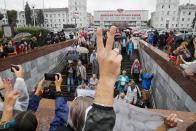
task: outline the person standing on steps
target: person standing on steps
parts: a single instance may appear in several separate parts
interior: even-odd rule
[[[135,82],[138,84],[139,82],[140,68],[140,63],[138,59],[135,59],[135,60],[132,66],[131,70],[131,74]]]
[[[95,90],[97,86],[98,82],[98,80],[96,74],[93,74],[89,81],[89,87],[91,90]]]
[[[119,81],[118,86],[118,88],[121,93],[126,93],[127,89],[126,90],[127,86],[127,85],[129,81],[129,77],[125,74],[127,73],[126,70],[123,70],[122,73],[123,74],[118,77],[118,83]]]
[[[150,100],[150,98],[151,82],[154,76],[154,74],[150,73],[148,73],[144,68],[141,72],[142,86],[142,91],[141,91],[144,102],[148,107]]]
[[[78,86],[79,85],[81,85],[82,81],[83,83],[85,79],[86,81],[86,67],[82,65],[82,63],[79,59],[76,71],[77,77]]]
[[[131,80],[131,81],[128,87],[127,92],[126,99],[127,103],[135,105],[137,104],[138,98],[142,97],[141,96],[141,93],[139,88],[137,84],[135,84],[134,80]]]
[[[96,74],[98,77],[98,72],[99,72],[98,68],[99,68],[97,60],[97,55],[95,50],[94,49],[90,57],[90,62],[92,65],[92,74]]]
[[[76,72],[73,65],[72,61],[70,61],[69,64],[66,69],[67,75],[67,84],[68,92],[69,92],[73,89],[74,85],[74,80],[76,75],[75,74]]]
[[[131,39],[131,37],[129,41],[128,40],[127,49],[127,55],[131,58],[133,54],[134,49],[134,45]]]
[[[126,55],[126,45],[127,47],[126,42],[127,40],[125,32],[122,32],[122,55]]]

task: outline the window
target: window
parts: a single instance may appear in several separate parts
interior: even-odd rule
[[[164,20],[162,16],[161,19],[162,22]]]
[[[61,19],[59,19],[59,22],[61,22]]]
[[[162,5],[162,10],[164,7],[164,5]]]
[[[176,11],[174,11],[173,13],[175,16],[176,12]]]
[[[170,4],[169,7],[170,9]]]
[[[171,13],[168,11],[167,14],[168,15]]]
[[[54,17],[56,17],[56,14],[54,14]]]
[[[183,14],[184,15],[187,13],[184,11]]]
[[[49,27],[49,24],[47,24],[47,27]]]
[[[189,27],[189,24],[187,24],[187,27]]]
[[[182,21],[184,21],[184,18],[182,18]]]
[[[52,27],[53,27],[52,23],[51,26]]]
[[[176,27],[178,27],[178,24],[176,24]]]
[[[174,27],[174,24],[172,24],[172,27]]]
[[[48,14],[47,14],[44,16],[48,17]]]
[[[191,15],[191,12],[189,12],[188,15]]]
[[[63,19],[63,23],[65,20],[66,19]]]
[[[181,24],[181,27],[183,27],[183,24]]]
[[[58,17],[60,17],[60,14],[58,14]]]
[[[164,11],[162,11],[162,15],[164,15]]]
[[[52,18],[52,14],[50,14],[50,18]]]
[[[173,17],[172,20],[175,21],[175,17]]]
[[[188,18],[188,21],[190,21],[190,18]]]

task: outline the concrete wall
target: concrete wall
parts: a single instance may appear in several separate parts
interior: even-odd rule
[[[183,111],[187,111],[196,112],[196,104],[194,100],[177,84],[168,74],[168,73],[161,68],[152,57],[150,57],[148,53],[144,50],[142,46],[141,46],[140,50],[139,48],[140,58],[141,62],[143,67],[145,68],[149,71],[156,74],[153,80],[152,81],[152,102],[155,107],[156,108],[161,109],[174,110]]]
[[[49,73],[47,72],[56,73],[61,72],[64,67],[66,61],[65,60],[64,53],[64,49],[62,49],[57,51],[56,51],[41,57],[35,59],[31,61],[27,62],[23,64],[22,65],[23,68],[25,72],[25,78],[24,78],[29,91],[33,91],[32,90],[43,77],[44,75],[44,73]],[[8,69],[0,73],[0,76],[3,78],[7,78],[12,79],[13,84],[15,80],[13,73],[11,73],[10,69]]]

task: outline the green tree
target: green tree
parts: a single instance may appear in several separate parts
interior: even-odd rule
[[[196,25],[195,26],[196,22],[196,14],[195,12],[195,16],[192,23],[192,28],[194,29]]]
[[[39,26],[44,25],[44,17],[43,10],[39,9],[37,13],[37,23]]]
[[[32,12],[30,7],[28,3],[29,2],[26,2],[25,9],[25,15],[26,23],[28,26],[32,25]]]
[[[1,21],[4,17],[4,15],[0,13],[0,19]]]
[[[9,10],[7,11],[8,23],[9,25],[16,26],[17,18],[17,11],[15,10]]]

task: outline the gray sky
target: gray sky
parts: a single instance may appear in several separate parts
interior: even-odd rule
[[[93,10],[116,9],[120,8],[127,9],[136,9],[140,10],[141,9],[148,10],[151,12],[155,10],[156,2],[156,0],[88,0],[88,10],[89,12],[93,12]],[[23,0],[0,0],[0,8],[4,8],[4,1],[6,1],[7,10],[8,9],[22,10],[23,6]],[[68,5],[68,0],[45,0],[45,6],[46,8],[61,7],[67,7]],[[35,4],[36,8],[41,8],[43,7],[42,0],[24,0],[24,2],[28,1],[30,4],[31,5]],[[183,4],[188,3],[189,0],[180,0],[180,3]],[[196,0],[191,0],[191,3],[196,4]]]

